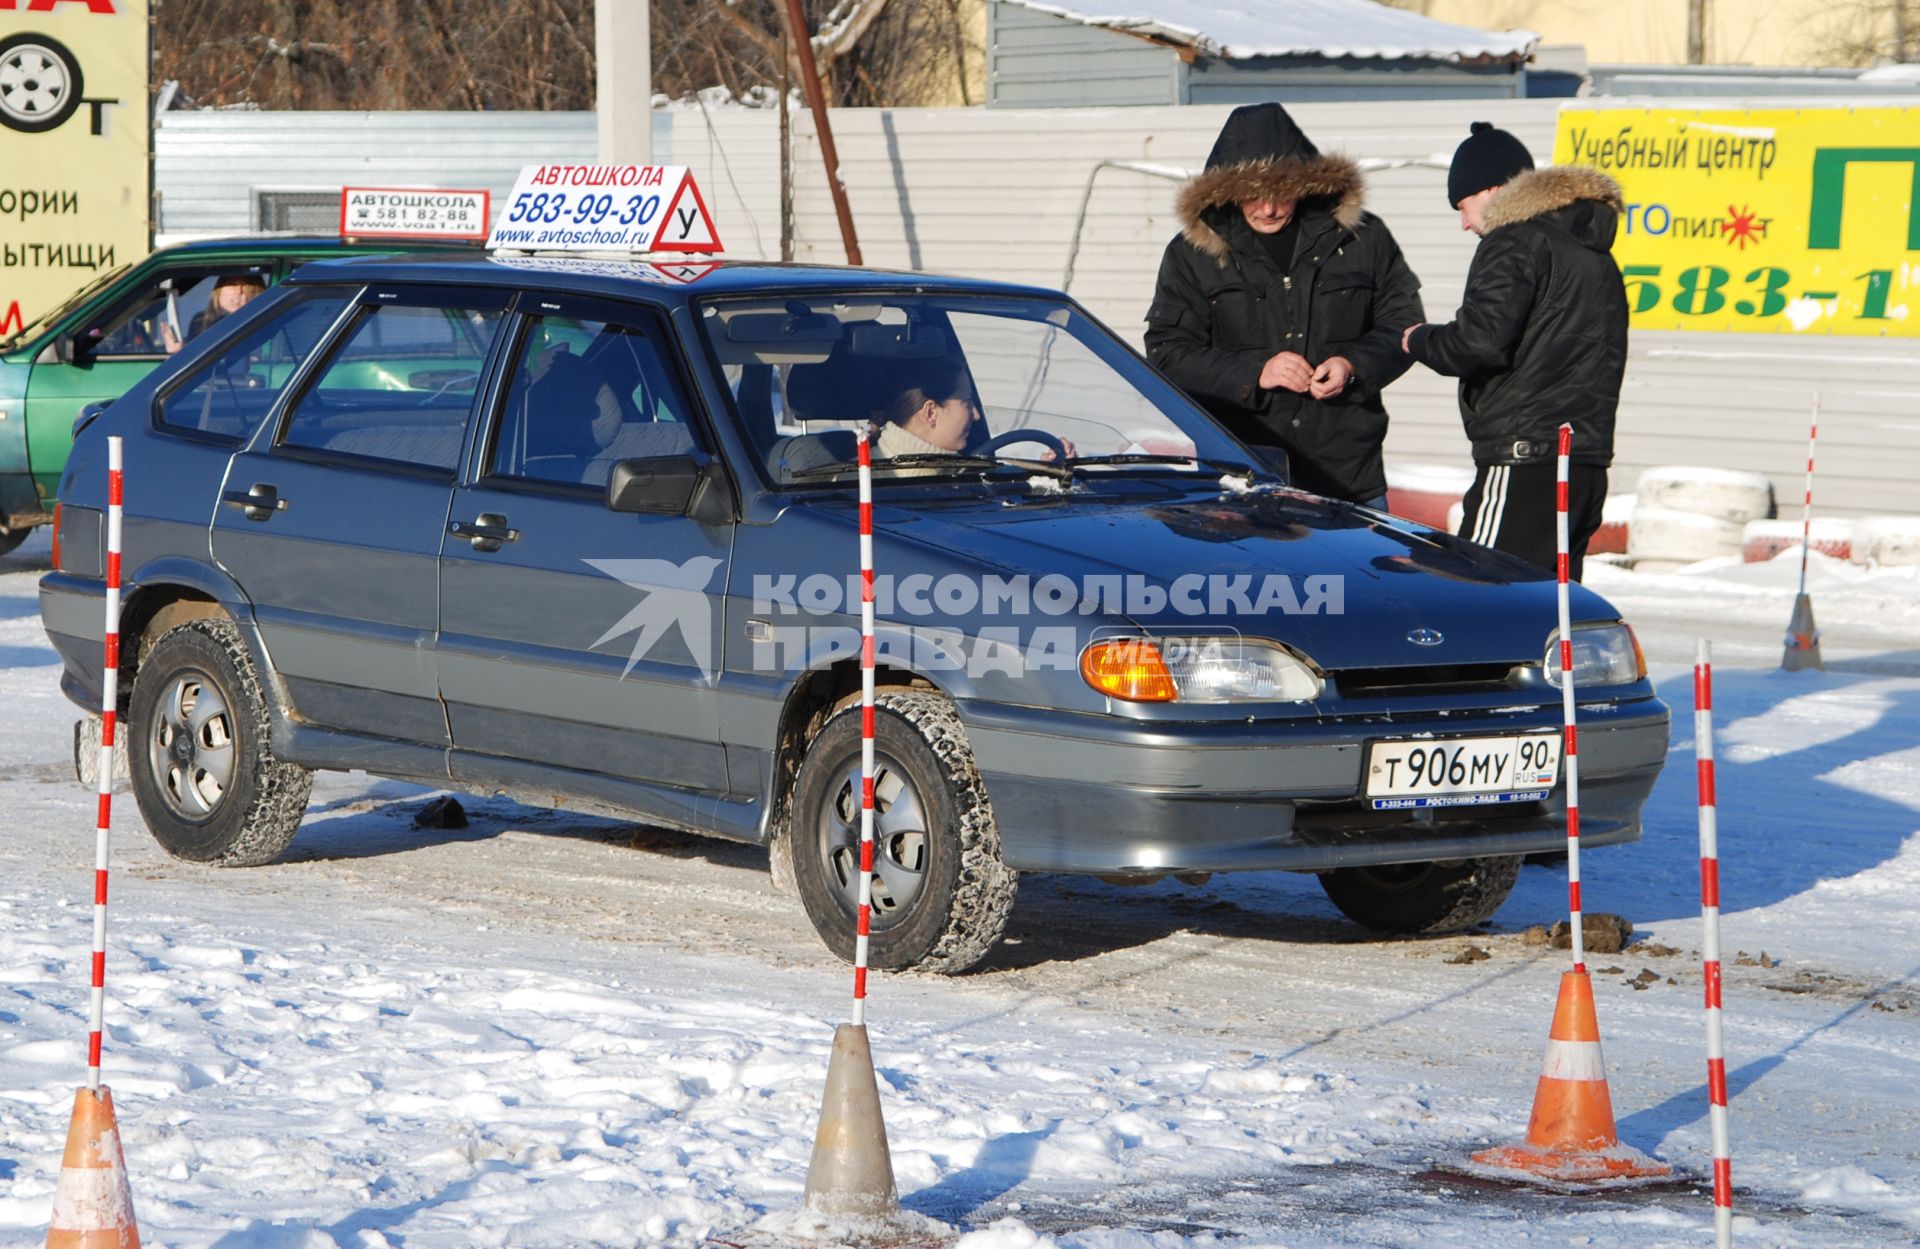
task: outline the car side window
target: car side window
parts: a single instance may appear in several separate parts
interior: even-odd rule
[[[705,449],[688,417],[685,401],[662,354],[659,336],[636,327],[601,321],[552,316],[530,319],[526,336],[515,353],[514,368],[488,462],[490,477],[604,489],[614,464],[628,459],[695,454]]]
[[[457,306],[384,305],[360,309],[350,330],[294,405],[280,434],[280,445],[422,467],[452,470],[456,465],[481,375],[503,313]]]
[[[159,427],[240,442],[249,437],[279,398],[296,369],[338,317],[353,292],[339,289],[313,288],[288,297],[288,302],[239,340],[187,376],[183,382],[165,392],[157,404],[155,417]]]
[[[256,267],[243,264],[220,270],[173,270],[159,275],[131,299],[120,302],[104,320],[83,335],[88,355],[95,360],[157,358],[171,354],[267,289],[267,276]]]

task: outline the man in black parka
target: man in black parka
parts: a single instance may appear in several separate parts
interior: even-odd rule
[[[1449,173],[1448,202],[1460,213],[1462,228],[1480,236],[1459,312],[1450,324],[1417,326],[1404,337],[1409,354],[1435,371],[1459,378],[1459,404],[1476,465],[1476,479],[1465,500],[1461,535],[1552,569],[1556,562],[1557,438],[1563,422],[1572,426],[1568,493],[1570,576],[1579,578],[1586,545],[1601,522],[1627,350],[1628,310],[1621,272],[1610,253],[1623,201],[1618,183],[1597,169],[1573,165],[1534,170],[1531,156],[1516,137],[1485,122],[1476,122],[1456,153]]]
[[[1381,451],[1388,421],[1380,392],[1411,365],[1400,349],[1402,330],[1423,320],[1418,282],[1383,222],[1362,210],[1364,187],[1358,167],[1344,157],[1320,154],[1279,104],[1238,107],[1229,117],[1208,158],[1205,172],[1183,190],[1176,205],[1184,233],[1169,243],[1162,260],[1145,338],[1149,359],[1244,441],[1256,447],[1285,450],[1293,483],[1316,493],[1384,508],[1386,487]]]

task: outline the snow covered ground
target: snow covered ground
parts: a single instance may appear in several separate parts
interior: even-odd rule
[[[427,790],[337,775],[322,778],[303,834],[282,864],[221,873],[170,861],[144,835],[129,797],[118,800],[106,1050],[146,1245],[263,1249],[704,1244],[798,1205],[834,1025],[844,1019],[850,976],[820,948],[794,902],[771,893],[760,851],[496,801],[468,801],[471,827],[453,833],[411,827]],[[1555,869],[1534,866],[1486,933],[1425,941],[1375,941],[1339,918],[1310,878],[1271,874],[1138,889],[1034,876],[1024,882],[1011,937],[979,975],[876,977],[869,1019],[903,1205],[956,1226],[967,1248],[1184,1249],[1188,1246],[1674,1246],[1711,1244],[1711,1206],[1699,1186],[1579,1198],[1475,1188],[1430,1173],[1523,1130],[1563,955],[1524,944],[1520,930],[1559,914],[1565,882]],[[1742,1246],[1910,1245],[1920,1232],[1920,647],[1920,595],[1910,578],[1815,572],[1829,673],[1775,672],[1792,584],[1772,565],[1648,578],[1598,568],[1590,579],[1640,623],[1675,718],[1675,752],[1639,845],[1586,856],[1588,906],[1632,918],[1647,944],[1591,960],[1621,1136],[1697,1177],[1707,1169],[1688,673],[1694,635],[1717,638],[1729,1064]],[[83,1075],[92,803],[68,773],[70,721],[33,596],[47,545],[35,541],[0,568],[0,1247],[42,1243],[74,1086]]]

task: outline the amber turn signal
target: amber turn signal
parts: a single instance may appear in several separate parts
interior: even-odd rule
[[[1125,638],[1097,642],[1087,648],[1081,656],[1080,667],[1083,678],[1092,688],[1111,697],[1138,702],[1168,702],[1177,699],[1176,686],[1158,647],[1152,641],[1142,638]]]

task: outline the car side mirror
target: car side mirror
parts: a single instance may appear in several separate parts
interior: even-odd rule
[[[101,415],[107,409],[108,401],[97,401],[83,405],[71,427],[71,437],[76,440],[82,431]]]
[[[86,345],[83,334],[62,334],[55,339],[53,346],[55,360],[60,364],[71,365],[85,353]]]
[[[632,458],[615,463],[610,473],[606,501],[610,511],[659,515],[685,515],[711,525],[734,520],[732,493],[716,460],[704,464],[690,455]]]

